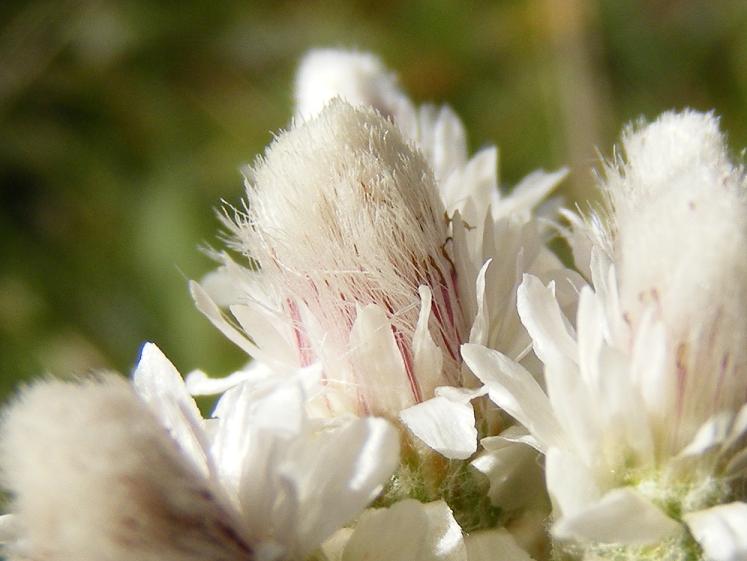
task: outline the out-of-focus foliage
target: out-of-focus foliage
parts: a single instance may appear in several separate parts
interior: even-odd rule
[[[154,340],[183,371],[200,366],[217,374],[239,366],[244,359],[192,308],[185,279],[200,277],[213,266],[197,246],[216,242],[215,210],[222,198],[235,203],[242,193],[238,166],[251,160],[289,120],[293,69],[300,55],[312,46],[348,46],[378,52],[417,101],[448,101],[466,121],[473,149],[492,142],[501,147],[502,176],[509,185],[536,167],[572,166],[573,176],[564,189],[569,200],[585,197],[598,148],[606,155],[622,124],[641,115],[651,117],[668,108],[716,109],[734,146],[747,146],[747,2],[710,0],[557,0],[470,2],[443,0],[345,2],[181,2],[66,0],[3,1],[0,6],[0,393],[4,395],[18,380],[46,372],[63,375],[105,366],[128,373],[144,340]]]

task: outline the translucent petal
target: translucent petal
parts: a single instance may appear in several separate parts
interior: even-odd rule
[[[142,399],[148,404],[155,415],[179,444],[186,454],[203,475],[207,476],[211,469],[209,462],[208,446],[204,432],[202,416],[194,400],[189,393],[178,371],[157,346],[147,342],[142,349],[140,359],[133,375],[133,386]]]
[[[527,370],[504,355],[496,351],[478,345],[466,344],[462,346],[462,356],[469,367],[480,380],[488,387],[490,399],[523,424],[538,439],[542,452],[546,447],[563,441],[563,435],[548,399],[537,382]]]
[[[471,456],[477,449],[477,431],[475,427],[475,418],[472,406],[469,402],[461,402],[453,401],[444,397],[437,397],[403,410],[400,414],[400,418],[407,428],[430,447],[446,457],[452,459],[465,459]]]
[[[555,355],[565,356],[574,362],[578,362],[578,352],[574,338],[575,335],[563,315],[554,295],[553,285],[545,287],[537,277],[525,274],[524,279],[517,293],[517,305],[520,317],[533,340],[535,352],[540,359],[546,364],[552,361]]]

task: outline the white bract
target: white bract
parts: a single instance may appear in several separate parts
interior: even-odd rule
[[[652,124],[628,129],[623,138],[624,154],[607,170],[604,188],[610,202],[608,220],[593,216],[587,224],[575,217],[576,256],[581,262],[590,255],[587,270],[593,284],[582,289],[574,327],[558,305],[554,286],[527,274],[518,292],[518,310],[545,368],[543,389],[523,367],[501,353],[470,344],[462,348],[465,361],[488,387],[490,398],[521,422],[531,434],[524,440],[546,454],[546,482],[556,508],[555,537],[577,543],[589,558],[603,555],[681,559],[700,556],[716,561],[744,559],[747,512],[745,505],[747,405],[747,180],[742,169],[731,164],[717,122],[711,115],[687,112],[665,114]],[[687,525],[697,545],[683,531]]]
[[[304,411],[305,388],[294,380],[246,382],[228,391],[219,401],[212,419],[203,420],[174,367],[153,344],[145,347],[134,377],[134,388],[113,375],[76,383],[42,382],[27,390],[7,412],[2,432],[2,474],[5,487],[14,494],[12,511],[9,552],[13,558],[56,561],[190,561],[218,561],[304,559],[341,527],[355,518],[378,494],[398,464],[398,433],[386,420],[372,418],[343,420],[325,425],[309,420]]]

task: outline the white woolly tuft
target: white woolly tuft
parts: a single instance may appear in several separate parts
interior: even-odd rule
[[[341,98],[354,105],[372,106],[386,115],[391,115],[404,96],[398,87],[396,77],[386,69],[378,57],[368,53],[335,49],[313,49],[305,55],[297,72],[295,87],[296,115],[303,118],[310,118],[318,114],[328,102],[337,97]]]
[[[712,115],[686,111],[681,113],[665,113],[651,125],[630,127],[623,136],[624,158],[607,170],[606,188],[612,207],[611,239],[619,276],[621,301],[628,321],[635,327],[645,310],[653,310],[666,326],[669,338],[674,402],[670,404],[686,427],[680,437],[686,436],[713,413],[725,408],[734,410],[747,400],[747,289],[747,182],[743,168],[732,165],[716,118]]]
[[[443,386],[459,383],[458,349],[466,330],[457,294],[455,270],[450,256],[448,224],[436,190],[434,177],[422,155],[405,141],[395,125],[370,108],[357,108],[338,100],[329,104],[319,116],[280,135],[257,163],[247,181],[248,209],[233,227],[239,249],[259,262],[268,284],[283,287],[290,316],[300,328],[297,307],[308,309],[325,334],[326,344],[337,344],[338,357],[347,353],[348,338],[360,306],[375,304],[388,315],[406,368],[412,363],[411,346],[421,304],[418,287],[428,285],[433,296],[430,324],[433,337],[445,356]],[[377,380],[346,381],[359,387]],[[420,395],[415,387],[415,401],[432,396]]]
[[[232,512],[218,501],[205,480],[201,479],[181,456],[177,447],[124,380],[108,374],[99,380],[70,383],[53,381],[40,383],[25,391],[5,413],[0,442],[3,484],[13,495],[12,511],[16,514],[20,536],[12,554],[33,560],[56,561],[233,561],[254,559],[252,550],[238,533]]]

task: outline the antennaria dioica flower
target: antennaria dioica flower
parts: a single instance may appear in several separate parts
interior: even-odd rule
[[[530,429],[533,445],[546,454],[546,481],[555,505],[554,537],[569,556],[587,559],[707,559],[716,561],[742,559],[747,553],[744,530],[747,526],[747,404],[747,315],[747,181],[743,169],[730,163],[717,121],[712,115],[689,112],[663,114],[655,123],[628,128],[623,136],[623,153],[607,169],[602,186],[609,202],[606,215],[593,215],[586,222],[572,216],[576,252],[593,283],[582,290],[574,329],[563,315],[549,287],[528,274],[519,290],[518,308],[545,368],[545,393],[530,374],[502,354],[475,346],[464,348],[465,359],[490,389],[490,396]]]
[[[468,341],[487,344],[521,357],[527,353],[529,341],[515,313],[515,288],[526,269],[548,280],[560,279],[572,304],[575,294],[569,281],[577,279],[544,247],[544,226],[532,217],[532,208],[564,174],[533,173],[509,198],[502,199],[497,189],[495,148],[487,149],[468,160],[462,125],[449,109],[415,108],[396,88],[391,77],[367,55],[324,51],[307,55],[298,77],[300,116],[246,173],[247,201],[228,223],[231,247],[249,258],[250,267],[242,267],[224,253],[222,270],[206,282],[233,288],[228,300],[225,289],[211,292],[227,305],[244,334],[228,321],[199,285],[192,285],[197,304],[213,322],[256,359],[255,365],[290,371],[319,362],[323,372],[323,386],[309,407],[319,416],[378,414],[400,422],[407,428],[403,466],[386,497],[446,498],[460,521],[470,529],[492,524],[499,511],[488,504],[487,489],[504,510],[504,520],[521,519],[527,501],[537,508],[543,501],[539,479],[526,498],[501,500],[514,478],[494,468],[506,454],[539,477],[531,450],[502,441],[471,468],[467,461],[477,453],[477,437],[495,437],[506,427],[496,409],[479,397],[484,394],[477,379],[463,366],[458,347]],[[352,95],[354,105],[341,99],[319,99],[326,88],[308,77],[312,71],[336,84],[344,73],[363,77],[364,85],[346,85],[343,94]],[[311,84],[313,103],[304,103],[306,84]],[[473,467],[490,476],[483,483]],[[368,104],[367,95],[389,118]],[[197,392],[204,379],[192,385]]]

